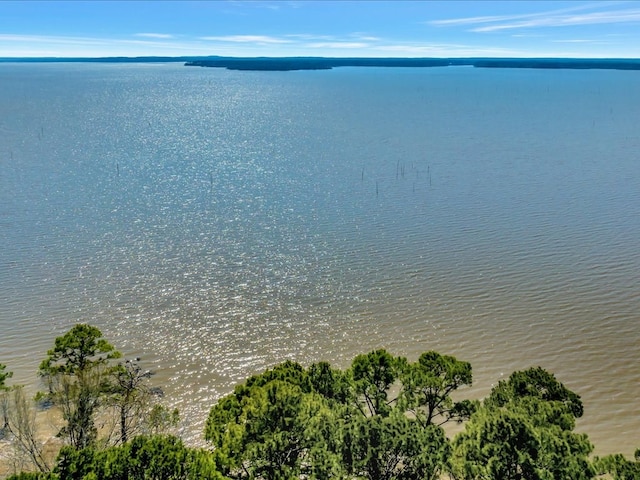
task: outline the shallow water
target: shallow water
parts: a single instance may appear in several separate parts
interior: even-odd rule
[[[586,412],[578,427],[589,434],[599,453],[630,452],[639,447],[640,337],[638,330],[640,253],[639,72],[474,69],[459,67],[420,69],[347,68],[315,72],[237,72],[166,65],[1,64],[0,71],[0,361],[16,372],[14,380],[36,386],[35,369],[54,339],[78,321],[93,323],[125,354],[141,356],[145,365],[155,369],[168,399],[182,410],[188,438],[198,439],[209,407],[242,379],[288,357],[306,364],[323,359],[345,368],[356,354],[380,347],[413,358],[432,348],[473,363],[475,386],[466,394],[479,397],[514,370],[541,364],[583,397]]]

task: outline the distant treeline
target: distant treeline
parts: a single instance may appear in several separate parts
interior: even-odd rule
[[[210,59],[219,57],[203,56],[183,56],[179,57],[157,56],[142,56],[138,57],[0,57],[0,63],[182,63]]]
[[[187,61],[186,66],[216,67],[234,70],[261,70],[278,71],[331,69],[337,67],[425,67],[470,66],[484,68],[533,68],[556,69],[597,69],[640,70],[640,59],[565,59],[543,58],[335,58],[313,57],[262,57],[252,58],[218,57],[201,60]]]
[[[527,68],[550,69],[595,69],[640,70],[640,59],[582,59],[560,58],[340,58],[318,57],[236,57],[202,56],[163,57],[157,56],[138,57],[65,58],[59,57],[21,58],[1,57],[0,62],[39,63],[83,63],[183,63],[187,66],[214,67],[235,70],[285,71],[298,70],[326,70],[338,67],[425,67],[468,66],[482,68]]]

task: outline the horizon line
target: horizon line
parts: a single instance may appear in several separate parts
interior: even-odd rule
[[[68,60],[74,61],[81,60],[100,60],[121,59],[125,60],[148,59],[168,59],[178,61],[185,59],[206,59],[210,58],[227,59],[327,59],[346,60],[350,59],[375,60],[420,60],[424,59],[443,60],[472,60],[476,59],[507,60],[532,60],[536,59],[545,60],[595,60],[599,61],[606,60],[636,60],[640,61],[640,57],[595,57],[555,56],[329,56],[299,55],[269,56],[265,55],[255,56],[229,56],[213,54],[209,55],[141,55],[129,56],[123,55],[101,56],[0,56],[0,61],[9,60],[55,60],[59,61]]]

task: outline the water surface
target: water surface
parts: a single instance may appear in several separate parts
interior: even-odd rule
[[[479,397],[514,370],[541,364],[583,397],[586,412],[578,427],[589,434],[599,453],[632,453],[638,445],[640,380],[639,285],[640,259],[640,168],[638,163],[640,103],[638,72],[482,69],[458,67],[419,69],[350,68],[307,72],[239,72],[166,65],[0,64],[0,361],[16,372],[14,380],[36,386],[35,370],[55,338],[77,322],[94,323],[124,354],[141,356],[145,365],[155,369],[169,401],[181,409],[189,438],[198,439],[210,405],[244,378],[287,358],[306,364],[323,359],[345,368],[356,354],[381,347],[413,359],[430,348],[472,362],[475,386],[466,394]]]

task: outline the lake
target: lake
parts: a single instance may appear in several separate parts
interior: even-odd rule
[[[598,453],[632,453],[638,445],[640,375],[640,72],[466,68],[340,68],[328,71],[242,72],[167,64],[0,64],[0,361],[15,372],[13,381],[37,388],[36,369],[57,336],[79,321],[96,325],[119,350],[157,372],[153,382],[164,387],[166,401],[182,410],[186,438],[199,439],[210,406],[245,378],[287,358],[306,364],[324,359],[344,369],[355,355],[380,347],[413,360],[429,349],[472,362],[475,384],[460,395],[479,398],[515,370],[541,365],[582,396],[586,411],[577,428],[588,433]]]

